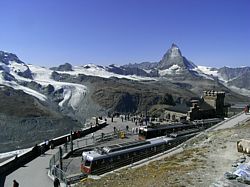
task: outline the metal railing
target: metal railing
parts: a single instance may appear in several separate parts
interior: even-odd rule
[[[60,180],[61,182],[65,183],[66,186],[73,181],[78,178],[80,178],[84,177],[82,173],[78,176],[70,177],[67,173],[67,165],[66,168],[61,160],[61,164],[60,162],[60,157],[62,160],[63,155],[67,154],[71,152],[70,143],[72,142],[68,142],[64,144],[62,145],[64,146],[60,146],[58,151],[52,156],[49,162],[49,173]],[[121,129],[123,130],[118,130],[111,132],[99,135],[95,135],[91,137],[82,139],[78,139],[73,141],[73,150],[87,146],[93,145],[97,145],[105,141],[109,141],[110,140],[120,138],[124,138],[121,136],[128,136],[133,134],[132,132],[125,129]]]
[[[61,181],[67,186],[68,184],[67,177],[66,173],[57,167],[55,166],[53,166],[51,171],[51,175],[52,175],[56,178],[57,178]]]
[[[111,132],[98,135],[92,135],[92,137],[76,140],[74,142],[74,148],[80,148],[85,146],[96,145],[99,143],[106,141],[108,141],[113,139],[124,138],[121,136],[129,136],[134,134],[132,132],[125,129],[121,129],[123,130],[119,130]]]

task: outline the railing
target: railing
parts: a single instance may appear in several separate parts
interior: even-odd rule
[[[67,180],[67,176],[65,172],[55,166],[53,166],[51,172],[52,175],[56,178],[57,178],[65,184],[66,186],[67,187],[68,183]]]
[[[108,141],[113,139],[124,138],[121,136],[129,136],[133,134],[132,132],[125,129],[121,129],[123,130],[119,130],[103,134],[99,135],[97,135],[93,134],[92,137],[76,140],[74,142],[74,148],[80,148],[85,146],[96,145],[105,141]]]
[[[70,143],[72,142],[67,142],[62,146],[60,146],[58,151],[52,156],[49,162],[49,171],[50,175],[52,175],[57,178],[64,183],[65,183],[66,186],[70,183],[74,182],[75,180],[80,179],[87,176],[83,174],[76,175],[72,177],[67,174],[67,168],[62,161],[63,155],[65,155],[71,152]],[[131,132],[126,130],[127,129],[121,129],[123,130],[119,130],[99,135],[95,135],[91,137],[82,139],[77,139],[73,141],[72,149],[74,150],[80,148],[87,146],[95,145],[95,146],[105,141],[108,141],[112,139],[123,138],[120,136],[124,135],[128,136],[133,134]]]
[[[63,155],[64,155],[70,152],[71,151],[69,147],[69,142],[67,142],[62,146],[60,146],[58,151],[52,156],[49,162],[49,171],[50,175],[52,175],[56,178],[57,178],[65,184],[66,186],[67,187],[68,184],[67,179],[67,173],[65,172],[65,168],[63,169],[62,159]]]

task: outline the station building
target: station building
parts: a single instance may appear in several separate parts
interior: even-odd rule
[[[222,118],[226,116],[227,116],[227,111],[228,105],[227,107],[224,103],[225,96],[225,92],[219,91],[210,90],[208,91],[203,91],[203,96],[198,100],[192,100],[190,101],[191,105],[191,107],[180,105],[178,105],[170,107],[166,110],[165,109],[164,117],[165,119],[175,121],[181,121],[181,120],[186,118],[186,119],[191,121],[196,120],[212,118]]]

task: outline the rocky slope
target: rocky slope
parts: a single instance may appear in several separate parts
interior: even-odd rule
[[[1,105],[0,110],[0,127],[1,131],[0,136],[0,153],[3,152],[22,148],[26,148],[32,146],[36,143],[39,143],[47,139],[70,132],[70,130],[77,129],[81,128],[81,123],[71,119],[71,118],[63,115],[53,106],[49,103],[42,102],[34,97],[27,94],[21,90],[16,90],[12,88],[4,86],[0,86],[0,101]]]

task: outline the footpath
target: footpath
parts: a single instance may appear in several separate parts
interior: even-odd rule
[[[58,151],[58,147],[55,147],[67,142],[70,137],[74,140],[79,137],[83,137],[92,132],[107,126],[106,122],[102,121],[101,124],[96,125],[92,125],[81,130],[74,132],[71,134],[67,134],[53,139],[48,141],[49,145],[46,145],[45,146],[45,142],[28,149],[23,153],[7,160],[1,163],[0,164],[0,187],[13,187],[13,180],[16,180],[19,184],[19,186],[26,186],[24,187],[34,186],[38,187],[43,186],[53,186],[53,182],[48,176],[49,162],[52,156]],[[53,145],[54,149],[49,149],[50,144]],[[46,152],[41,156],[41,151]]]
[[[55,149],[49,149],[49,150],[45,152],[45,154],[40,156],[28,163],[13,172],[7,176],[3,179],[0,178],[0,180],[4,181],[5,182],[0,183],[0,187],[4,186],[5,187],[12,187],[13,185],[13,180],[16,180],[19,184],[19,186],[24,187],[48,187],[53,186],[53,181],[52,179],[48,177],[49,163],[50,160],[53,155],[57,152],[58,152],[58,147],[53,148]],[[100,133],[105,133],[112,132],[115,126],[118,129],[125,129],[127,125],[131,131],[131,128],[135,127],[135,123],[134,123],[130,121],[121,120],[120,118],[114,118],[113,122],[112,123],[110,117],[106,123],[110,124],[101,129],[95,132],[94,131],[95,136],[102,134]],[[86,146],[86,141],[80,141],[93,136],[90,134],[76,140],[74,140],[74,145],[77,145],[77,147],[82,147]],[[60,187],[64,186],[63,182]]]
[[[7,187],[12,187],[13,183],[13,180],[16,180],[19,184],[20,187],[32,187],[30,186],[39,187],[48,187],[53,186],[53,182],[48,176],[48,164],[51,157],[51,156],[57,152],[57,149],[49,149],[45,154],[38,157],[32,161],[20,168],[15,171],[6,177],[5,183],[4,186]]]

